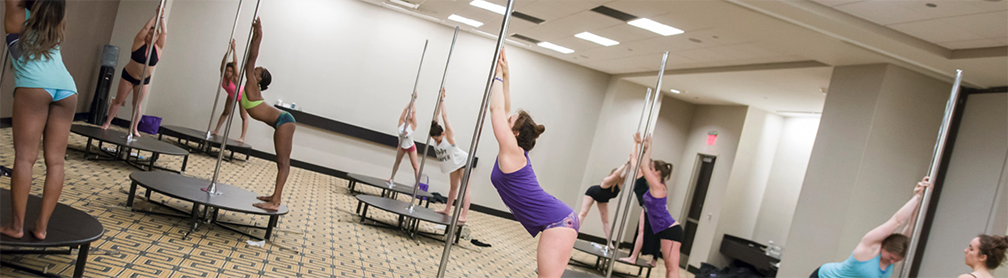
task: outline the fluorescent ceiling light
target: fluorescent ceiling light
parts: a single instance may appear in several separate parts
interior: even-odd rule
[[[663,36],[667,36],[679,34],[684,33],[682,30],[666,25],[657,22],[646,18],[640,18],[628,22],[630,25],[651,31],[652,32],[659,34]]]
[[[417,9],[419,5],[419,4],[410,3],[402,0],[390,0],[391,3],[393,3],[406,7],[413,9]]]
[[[505,7],[482,0],[475,0],[471,2],[470,1],[470,5],[478,7],[498,14],[502,15],[506,12],[506,8]]]
[[[681,91],[674,89],[669,89],[670,92],[677,94],[681,94]]]
[[[472,26],[477,28],[483,25],[483,23],[475,20],[456,15],[457,14],[453,14],[448,17],[449,21],[450,20]]]
[[[556,51],[565,54],[569,54],[574,52],[574,50],[564,47],[548,42],[541,42],[537,44],[537,45],[541,47]]]
[[[605,46],[610,46],[619,44],[619,42],[614,40],[599,36],[589,32],[581,32],[583,33],[576,34],[575,37],[596,43]]]

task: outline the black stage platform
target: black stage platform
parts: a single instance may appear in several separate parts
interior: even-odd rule
[[[132,141],[127,141],[127,133],[114,130],[102,130],[100,127],[74,124],[71,128],[71,132],[88,138],[87,144],[84,150],[84,159],[89,160],[122,160],[135,167],[142,170],[150,171],[154,169],[160,169],[179,173],[184,172],[187,164],[189,152],[181,148],[168,143],[157,140],[152,135],[142,136]],[[183,156],[183,161],[180,171],[159,167],[155,165],[156,160],[163,154],[168,155]],[[116,145],[114,151],[108,151],[102,148],[104,142]],[[91,158],[91,151],[94,139],[98,141],[97,147],[98,151],[94,154],[94,158]],[[151,152],[150,157],[144,158],[140,157],[140,151]],[[136,156],[131,154],[134,149],[138,151]]]
[[[578,271],[576,270],[565,269],[565,270],[561,277],[564,278],[592,278],[599,277],[597,278],[605,277],[596,274]]]
[[[369,195],[360,194],[356,196],[358,200],[357,212],[361,217],[360,222],[366,224],[364,220],[370,220],[374,223],[392,228],[398,228],[403,230],[411,237],[415,237],[417,234],[431,238],[440,240],[444,240],[444,234],[439,234],[427,233],[418,231],[420,221],[447,226],[450,225],[451,217],[450,215],[441,214],[425,207],[415,206],[412,212],[409,210],[410,204],[402,201]],[[378,209],[386,211],[399,216],[396,226],[367,217],[368,208],[373,206]],[[456,231],[455,240],[457,244],[462,230],[460,226]]]
[[[193,219],[193,226],[189,233],[195,230],[199,220],[206,220],[216,225],[247,236],[261,240],[270,240],[274,228],[277,224],[279,216],[289,213],[287,205],[281,205],[278,211],[269,211],[252,206],[263,201],[256,200],[257,194],[237,187],[218,182],[216,187],[219,194],[208,193],[202,190],[210,185],[210,181],[184,176],[179,174],[154,171],[156,172],[133,172],[130,176],[131,184],[126,206],[131,209],[135,198],[137,186],[147,188],[146,197],[149,202],[152,191],[174,198],[193,203],[192,209],[188,212],[168,207],[179,212],[184,215],[170,214],[166,215]],[[246,224],[219,222],[217,218],[219,210],[224,210],[242,213],[269,216],[267,227],[262,227]],[[237,226],[264,229],[266,233],[261,238],[229,226]],[[202,216],[200,212],[201,206],[205,207]],[[211,210],[209,218],[205,215]],[[159,205],[163,205],[156,202],[150,202]],[[141,212],[152,213],[148,211],[139,211]]]
[[[383,179],[373,177],[354,173],[347,174],[349,182],[348,186],[351,192],[351,194],[356,193],[355,188],[357,183],[360,183],[378,188],[382,190],[381,196],[393,199],[400,193],[412,196],[414,190],[413,186],[395,183],[390,187],[388,183]],[[422,203],[426,201],[425,207],[429,207],[430,201],[433,197],[431,193],[421,190],[417,190],[417,198],[420,198]]]
[[[94,217],[84,212],[63,204],[57,204],[50,219],[45,240],[38,240],[31,233],[34,229],[34,225],[38,216],[42,200],[38,197],[29,195],[24,224],[24,236],[20,239],[14,239],[0,234],[0,247],[5,247],[0,252],[4,254],[72,254],[72,249],[78,249],[76,264],[73,277],[82,277],[85,269],[91,242],[95,241],[102,237],[104,233],[103,225]],[[11,217],[11,192],[7,189],[0,189],[0,223],[9,223]],[[3,265],[10,266],[39,275],[47,276],[52,275],[20,266],[3,263]],[[51,250],[55,247],[64,247],[68,249]]]
[[[177,142],[187,147],[190,151],[194,150],[212,155],[216,155],[214,148],[220,149],[223,136],[213,135],[209,138],[206,137],[206,132],[184,127],[168,125],[164,125],[160,127],[158,137],[159,141],[164,136],[168,136],[176,138]],[[246,158],[242,161],[247,161],[250,155],[252,149],[251,145],[241,143],[228,138],[226,149],[230,151],[229,161],[234,160],[234,155],[236,151],[244,154]],[[197,144],[195,148],[189,146],[190,142]]]
[[[612,253],[613,249],[609,249],[610,253],[606,253],[605,246],[600,244],[578,239],[574,245],[574,249],[580,251],[596,256],[596,261],[594,265],[578,261],[571,259],[570,263],[573,264],[588,267],[601,273],[605,272],[608,265],[609,259]],[[618,260],[618,259],[630,256],[627,252],[618,251],[617,256],[617,263],[625,264],[635,266],[639,268],[638,274],[635,276],[640,276],[645,268],[647,268],[647,277],[650,277],[650,274],[653,267],[646,260],[639,258],[635,264],[631,264]],[[614,271],[613,275],[630,275]]]

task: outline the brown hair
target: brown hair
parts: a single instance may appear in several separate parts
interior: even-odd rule
[[[519,133],[516,136],[518,146],[526,151],[531,151],[534,147],[536,143],[536,139],[545,131],[545,126],[536,124],[530,115],[525,110],[519,110],[511,131]]]
[[[64,19],[66,5],[65,0],[47,0],[45,1],[29,1],[25,3],[26,7],[31,13],[24,26],[21,32],[20,41],[20,45],[24,56],[29,60],[41,59],[42,56],[48,59],[52,59],[50,51],[62,43],[65,28]]]
[[[670,176],[673,169],[673,164],[665,162],[661,160],[653,160],[654,165],[656,170],[661,173],[661,181],[664,182],[668,180]]]
[[[891,234],[884,239],[881,246],[883,249],[900,257],[905,258],[908,247],[909,238],[902,234],[895,233]]]
[[[1008,250],[1008,236],[984,235],[983,234],[978,236],[980,241],[979,254],[987,256],[987,259],[985,265],[989,270],[993,270],[1002,264],[1003,264],[1006,258],[1006,250]]]

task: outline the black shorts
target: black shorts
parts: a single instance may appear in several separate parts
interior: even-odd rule
[[[813,278],[820,278],[819,275],[819,271],[821,267],[818,268],[808,277]]]
[[[612,190],[612,188],[608,189],[604,189],[599,186],[601,185],[595,185],[590,187],[589,187],[585,194],[586,195],[592,197],[596,202],[601,203],[608,203],[610,199],[617,197],[620,192]]]
[[[140,84],[140,80],[135,79],[135,78],[128,73],[125,68],[122,71],[121,78],[126,81],[134,85],[135,86]],[[151,78],[150,76],[146,77],[143,82],[145,86],[146,85],[150,83]]]
[[[681,225],[676,225],[665,229],[656,234],[659,239],[663,239],[670,240],[682,243],[684,236],[684,231]]]

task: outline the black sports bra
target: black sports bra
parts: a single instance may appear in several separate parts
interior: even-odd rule
[[[136,62],[142,64],[146,62],[146,54],[148,45],[144,43],[144,45],[135,51],[131,52],[131,59]],[[150,66],[155,66],[159,60],[156,48],[155,48],[152,56],[150,59]]]

